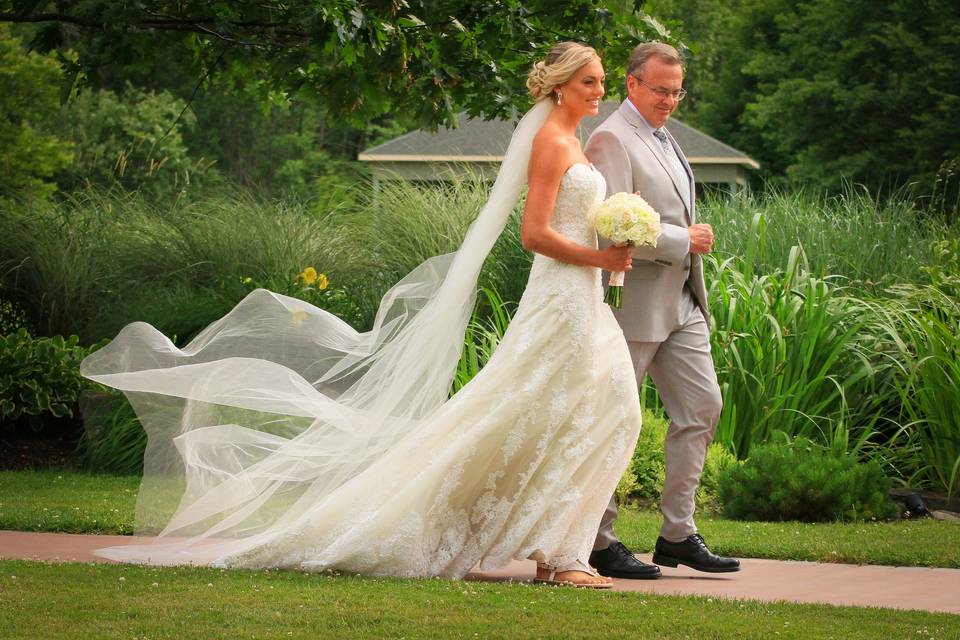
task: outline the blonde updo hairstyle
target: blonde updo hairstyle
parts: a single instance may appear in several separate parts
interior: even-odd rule
[[[531,96],[536,101],[546,98],[556,98],[556,88],[564,84],[582,67],[598,56],[595,50],[591,47],[570,41],[559,43],[553,46],[544,59],[535,63],[529,73],[526,85]]]

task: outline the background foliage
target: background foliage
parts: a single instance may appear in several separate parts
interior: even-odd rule
[[[0,201],[18,198],[27,199],[47,197],[54,192],[55,186],[50,179],[72,160],[71,148],[56,136],[44,130],[44,125],[52,119],[59,105],[58,94],[62,77],[61,69],[54,54],[41,54],[28,52],[14,35],[9,25],[0,24],[0,166],[3,170],[3,179],[0,183]]]
[[[761,161],[765,179],[789,180],[809,188],[839,190],[848,182],[866,185],[872,191],[916,183],[916,193],[947,200],[949,215],[958,215],[956,166],[960,153],[956,124],[960,115],[960,80],[954,70],[960,61],[960,6],[947,0],[836,1],[832,0],[656,0],[644,3],[646,10],[669,21],[695,48],[688,64],[690,97],[680,116]]]
[[[561,5],[543,0],[360,2],[356,0],[269,2],[0,0],[0,334],[9,335],[0,358],[14,358],[50,337],[57,353],[89,347],[132,320],[146,320],[182,344],[257,286],[304,298],[362,329],[369,326],[382,293],[426,257],[453,250],[486,197],[487,184],[468,179],[429,188],[403,183],[370,185],[357,152],[414,128],[454,122],[459,112],[511,118],[529,105],[521,86],[530,61],[559,39],[581,39],[599,48],[608,74],[608,98],[621,92],[623,63],[635,43],[654,37],[674,43],[686,53],[688,99],[677,116],[762,161],[752,191],[700,201],[700,218],[714,225],[719,242],[707,265],[714,322],[713,348],[724,395],[724,413],[704,478],[705,499],[718,487],[719,470],[779,438],[808,440],[842,461],[873,461],[890,482],[956,493],[960,485],[960,353],[959,121],[960,9],[947,2],[788,0],[574,0]],[[466,336],[455,388],[464,385],[489,358],[525,285],[531,258],[518,243],[519,209],[483,269],[478,306]],[[121,402],[84,434],[79,460],[92,469],[134,472],[143,432]],[[661,472],[659,418],[652,418],[621,492],[637,501],[654,501]],[[50,401],[33,403],[49,417],[74,401],[76,387],[51,372],[37,385]],[[642,396],[649,415],[662,413],[649,388]],[[307,267],[324,276],[309,284],[302,277]]]
[[[888,498],[890,480],[885,478],[879,464],[873,460],[862,462],[845,453],[837,454],[804,438],[799,438],[793,441],[780,439],[758,446],[744,463],[729,465],[719,475],[719,496],[725,515],[734,519],[753,520],[795,520],[811,522],[851,521],[890,518],[897,509]]]

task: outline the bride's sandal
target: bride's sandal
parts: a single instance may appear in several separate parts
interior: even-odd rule
[[[537,562],[538,576],[534,579],[534,583],[558,586],[572,586],[577,588],[606,589],[612,588],[613,584],[612,580],[601,576],[594,570],[583,562],[577,561],[571,565],[561,568],[547,563]],[[558,579],[558,574],[571,574],[569,573],[584,574],[590,579],[571,579],[568,575]],[[545,578],[539,576],[540,570],[548,572]]]

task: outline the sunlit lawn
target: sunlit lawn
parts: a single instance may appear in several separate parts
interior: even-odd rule
[[[736,601],[699,597],[676,597],[624,592],[597,592],[514,583],[487,583],[441,580],[405,580],[305,574],[287,571],[259,572],[189,568],[162,568],[113,565],[54,565],[24,561],[0,561],[0,637],[12,639],[99,638],[383,638],[683,638],[706,639],[746,638],[859,639],[894,638],[960,638],[960,616],[875,609]]]
[[[698,519],[698,526],[712,548],[721,553],[744,557],[916,566],[960,567],[960,523],[925,520],[847,524],[833,523],[812,524],[793,522],[744,522],[705,517]],[[132,532],[138,478],[88,475],[64,471],[24,472],[0,472],[0,529],[59,532],[128,534]],[[616,528],[625,543],[637,552],[651,552],[660,523],[659,514],[623,509]]]

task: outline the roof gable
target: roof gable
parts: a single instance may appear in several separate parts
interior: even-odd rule
[[[507,147],[514,127],[514,122],[507,120],[486,120],[460,115],[460,126],[456,128],[441,127],[435,132],[416,130],[362,152],[358,159],[366,161],[481,161],[500,162]],[[738,150],[672,117],[667,126],[691,162],[698,160],[743,164],[758,168],[757,163]],[[614,101],[606,101],[601,104],[599,116],[584,120],[579,129],[580,139],[585,141],[596,127],[619,107],[621,103]]]

